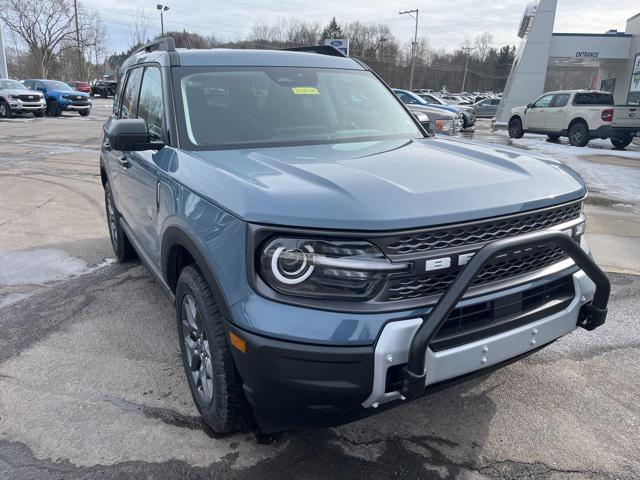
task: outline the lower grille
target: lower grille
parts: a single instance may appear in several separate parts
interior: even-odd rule
[[[506,331],[553,314],[567,307],[574,297],[574,290],[573,277],[569,275],[557,280],[519,292],[502,296],[496,299],[454,309],[434,338],[430,346],[432,350],[436,351],[451,348]]]
[[[482,285],[524,274],[549,266],[568,257],[562,248],[550,245],[540,245],[516,257],[510,256],[494,258],[483,268],[473,281],[472,286]],[[385,301],[395,301],[443,294],[456,279],[460,270],[452,272],[448,271],[420,277],[404,277],[390,280],[385,296]]]

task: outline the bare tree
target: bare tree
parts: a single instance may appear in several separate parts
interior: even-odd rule
[[[489,32],[484,32],[476,37],[474,41],[478,57],[481,61],[485,61],[489,52],[492,47],[494,39],[493,35]]]
[[[33,55],[40,65],[40,72],[43,77],[47,77],[56,55],[68,40],[72,40],[75,32],[73,5],[72,0],[1,0],[0,5],[0,18],[4,21],[8,28],[25,42],[31,55]]]
[[[137,7],[136,14],[133,19],[133,25],[129,27],[132,46],[138,46],[147,43],[149,37],[148,33],[150,21],[150,18],[146,15],[146,11],[144,7]]]

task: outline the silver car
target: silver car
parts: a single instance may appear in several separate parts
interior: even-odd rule
[[[477,117],[485,117],[492,118],[496,115],[497,109],[500,103],[501,99],[499,98],[486,98],[478,102],[473,105]]]
[[[457,114],[441,109],[424,105],[406,104],[409,111],[415,115],[422,113],[426,114],[429,119],[429,129],[430,133],[449,135],[456,135],[462,130],[462,119],[461,114]]]
[[[31,90],[18,81],[7,79],[0,79],[0,118],[10,118],[13,114],[32,113],[37,117],[44,116],[46,109],[46,102],[42,93]]]

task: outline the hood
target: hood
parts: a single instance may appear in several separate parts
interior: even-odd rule
[[[456,116],[454,113],[447,110],[435,108],[430,105],[420,105],[410,104],[405,106],[411,111],[422,112],[432,116],[434,120],[437,119],[454,119],[455,121]]]
[[[60,90],[52,89],[47,91],[62,95],[77,95],[83,97],[89,97],[89,94],[76,90]]]
[[[535,159],[523,151],[515,151],[498,146],[435,138],[415,140],[400,140],[273,148],[184,152],[167,147],[157,154],[165,158],[155,160],[165,165],[178,181],[238,217],[249,222],[302,227],[359,230],[389,230],[429,226],[509,214],[558,204],[581,198],[586,194],[585,185],[577,174],[559,162]]]
[[[429,103],[428,106],[436,108],[443,110],[446,110],[458,114],[461,110],[460,106],[455,105],[449,105],[433,104]]]
[[[40,98],[44,95],[40,92],[24,88],[26,89],[9,89],[1,90],[4,94],[11,95],[31,95],[36,96]]]

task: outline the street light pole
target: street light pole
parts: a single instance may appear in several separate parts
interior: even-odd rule
[[[163,13],[169,10],[170,7],[166,5],[161,4],[157,4],[157,9],[160,13],[161,23],[161,36],[164,37],[164,30],[163,17]]]
[[[463,47],[462,50],[466,52],[467,55],[465,63],[465,67],[464,72],[461,93],[464,93],[465,89],[467,72],[470,53],[471,51],[475,50],[475,47]]]
[[[415,19],[415,27],[414,40],[412,46],[412,57],[411,64],[410,79],[409,90],[413,90],[413,81],[415,68],[415,64],[417,51],[417,37],[418,29],[419,9],[415,9],[413,10],[399,11],[400,15],[404,14],[408,14],[410,17]],[[415,12],[415,18],[413,15]]]
[[[3,26],[0,21],[0,79],[4,78],[8,78],[8,74],[4,44],[3,33]]]
[[[75,31],[76,36],[77,56],[78,68],[77,72],[78,76],[77,80],[83,80],[82,69],[83,57],[80,45],[79,22],[78,17],[77,0],[74,0],[74,12],[76,32]]]

